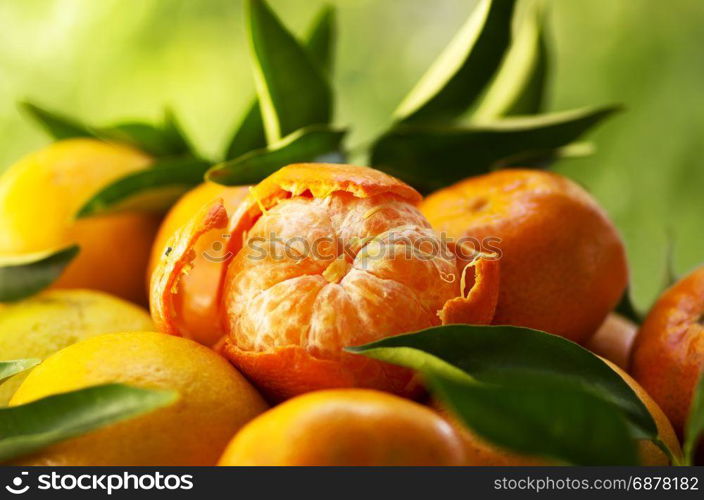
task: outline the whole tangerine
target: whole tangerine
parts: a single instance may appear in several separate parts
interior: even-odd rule
[[[432,410],[417,403],[383,392],[359,389],[339,389],[312,392],[289,400],[257,417],[240,430],[229,444],[219,462],[220,466],[443,466],[462,465],[464,456],[460,439],[453,427]]]
[[[180,398],[171,405],[131,419],[115,423],[83,435],[60,442],[18,461],[20,465],[117,466],[199,466],[214,465],[230,439],[246,422],[266,410],[267,405],[246,379],[223,358],[206,347],[190,340],[155,332],[126,332],[101,335],[84,340],[58,351],[31,372],[11,399],[10,405],[19,405],[52,395],[96,385],[116,382],[146,388],[175,390]]]
[[[497,248],[501,255],[501,282],[497,307],[493,323],[528,327],[563,336],[574,341],[583,342],[591,336],[618,302],[626,286],[628,277],[624,246],[615,228],[604,211],[590,195],[575,183],[555,173],[523,169],[506,169],[468,179],[429,195],[419,207],[435,229],[456,240],[469,240],[481,249]]]
[[[81,138],[58,141],[22,159],[3,173],[0,179],[0,258],[55,250],[76,243],[81,247],[81,251],[53,286],[57,288],[84,288],[101,290],[138,303],[147,303],[143,281],[153,239],[159,226],[160,216],[143,213],[123,213],[75,219],[76,211],[101,188],[120,177],[145,168],[153,161],[151,157],[129,146],[92,139]]]
[[[631,372],[633,376],[659,404],[671,420],[677,432],[681,435],[686,423],[695,387],[704,367],[704,266],[698,268],[663,293],[649,312],[636,337],[632,351]]]

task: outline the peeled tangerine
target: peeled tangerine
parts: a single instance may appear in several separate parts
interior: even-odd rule
[[[198,267],[197,250],[200,238],[218,228],[228,235],[221,275],[210,284],[210,294],[218,299],[217,317],[227,335],[223,348],[225,354],[272,399],[283,399],[311,390],[340,387],[368,387],[409,395],[418,390],[410,370],[344,352],[343,348],[444,323],[488,323],[492,319],[498,295],[498,262],[490,256],[441,240],[415,206],[421,196],[409,186],[381,172],[366,167],[326,164],[296,164],[283,168],[255,186],[235,212],[230,214],[217,202],[175,234],[168,246],[173,250],[159,264],[152,277],[151,300],[153,319],[162,331],[182,336],[189,330],[192,319],[182,313],[192,297],[182,281]]]

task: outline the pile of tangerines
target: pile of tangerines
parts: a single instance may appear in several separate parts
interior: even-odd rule
[[[20,254],[77,242],[83,250],[51,289],[27,301],[39,309],[58,302],[66,312],[52,320],[52,339],[32,339],[31,346],[42,345],[44,361],[6,395],[11,406],[106,381],[178,390],[181,398],[171,406],[61,442],[18,461],[23,464],[108,465],[498,465],[547,463],[539,458],[520,456],[482,441],[426,396],[422,380],[407,369],[344,351],[348,347],[445,323],[504,324],[534,328],[578,342],[606,359],[636,392],[656,420],[660,437],[675,453],[704,358],[704,267],[676,284],[659,299],[640,328],[612,312],[627,288],[628,272],[623,242],[604,211],[579,185],[555,173],[528,169],[507,169],[468,179],[423,198],[412,187],[375,169],[341,164],[298,164],[286,166],[255,186],[229,187],[206,183],[184,195],[165,217],[127,212],[72,221],[72,215],[100,185],[150,163],[150,157],[126,146],[89,139],[61,140],[6,170],[0,181],[0,254]],[[0,313],[0,350],[26,349],[6,339],[19,304],[7,305]],[[640,458],[644,464],[667,464],[667,457],[650,442],[640,445]],[[153,325],[144,311],[101,292],[149,307]],[[72,310],[81,310],[81,320],[68,320]],[[104,311],[96,321],[89,311]],[[26,202],[40,193],[41,203]]]

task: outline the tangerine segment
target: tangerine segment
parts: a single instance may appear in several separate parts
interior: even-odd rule
[[[501,283],[494,323],[529,327],[560,335],[578,342],[587,341],[620,299],[627,282],[627,269],[624,247],[616,229],[593,198],[578,185],[557,174],[532,170],[506,169],[485,175],[471,178],[432,194],[420,204],[420,209],[436,230],[458,240],[468,238],[482,249],[496,249],[501,255]]]
[[[647,316],[637,335],[633,346],[631,372],[633,376],[659,404],[670,419],[677,432],[681,435],[685,426],[695,386],[704,366],[704,266],[697,269],[665,292],[658,300]]]
[[[219,281],[226,258],[227,234],[224,228],[215,228],[202,235],[194,248],[195,255],[188,274],[182,277],[180,284],[180,308],[182,335],[209,346],[215,344],[224,334],[218,318],[218,306],[217,295],[212,293],[212,283]],[[149,278],[168,250],[169,238],[205,207],[219,199],[223,199],[223,206],[228,213],[233,213],[250,192],[246,186],[229,187],[211,183],[204,183],[184,195],[171,209],[162,223],[152,249],[148,276]]]

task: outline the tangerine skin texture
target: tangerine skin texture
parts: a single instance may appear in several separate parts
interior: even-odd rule
[[[48,358],[30,373],[10,401],[10,405],[19,405],[50,395],[105,383],[118,382],[139,387],[176,390],[180,398],[171,405],[137,417],[110,425],[81,436],[58,443],[20,460],[18,465],[123,466],[199,466],[214,465],[230,439],[245,423],[267,409],[267,405],[249,382],[223,358],[206,347],[190,340],[155,332],[128,332],[96,336],[63,349]]]
[[[698,268],[665,292],[654,305],[640,329],[634,343],[631,361],[631,373],[660,405],[671,420],[677,432],[682,436],[695,386],[704,366],[704,323],[702,319],[704,312],[704,266]]]
[[[385,390],[409,396],[417,395],[419,386],[410,370],[342,351],[344,347],[366,343],[384,337],[449,322],[490,323],[498,299],[499,263],[480,254],[468,263],[457,256],[457,250],[442,242],[414,205],[421,197],[410,187],[378,170],[348,165],[298,164],[285,167],[255,186],[232,215],[221,204],[215,203],[177,232],[169,244],[174,250],[158,264],[152,279],[151,293],[152,315],[159,330],[176,335],[184,335],[179,304],[186,299],[180,279],[194,272],[197,265],[195,258],[199,238],[213,230],[226,231],[230,234],[228,251],[233,257],[211,289],[219,302],[218,317],[227,333],[226,341],[217,347],[273,401],[281,400],[312,390],[340,387],[363,387]]]
[[[473,237],[483,245],[487,238],[500,238],[490,244],[501,251],[501,279],[498,303],[493,323],[528,327],[560,335],[576,342],[584,342],[594,333],[617,303],[626,287],[628,276],[624,246],[615,228],[593,198],[576,184],[557,174],[534,170],[506,169],[465,180],[432,194],[421,203],[419,208],[436,230],[453,238]]]
[[[358,389],[338,389],[308,393],[290,400],[259,416],[244,427],[229,444],[219,462],[221,466],[445,466],[462,465],[464,458],[462,445],[456,432],[444,419],[428,408],[411,401],[383,392]]]
[[[227,245],[227,239],[223,237],[226,231],[214,229],[199,240],[195,253],[197,263],[193,265],[193,271],[183,278],[183,299],[180,304],[182,335],[205,345],[211,346],[218,342],[224,334],[217,312],[218,304],[216,295],[212,293],[212,283],[218,281],[223,268],[222,251]],[[160,227],[151,252],[148,274],[148,284],[154,270],[167,251],[169,241],[176,232],[205,207],[220,199],[228,212],[233,213],[250,192],[247,186],[228,187],[213,183],[206,182],[183,195],[167,214]]]
[[[470,430],[437,402],[433,402],[433,406],[458,432],[464,445],[466,461],[464,465],[473,466],[532,466],[561,465],[555,461],[544,458],[524,455],[489,444]],[[652,416],[657,426],[659,438],[666,444],[676,457],[682,457],[682,452],[678,438],[668,418],[659,406],[637,382],[623,370],[613,363],[604,359],[605,363],[621,376],[641,400]],[[663,466],[672,465],[665,453],[650,441],[645,440],[638,442],[638,453],[640,464],[647,466]]]

